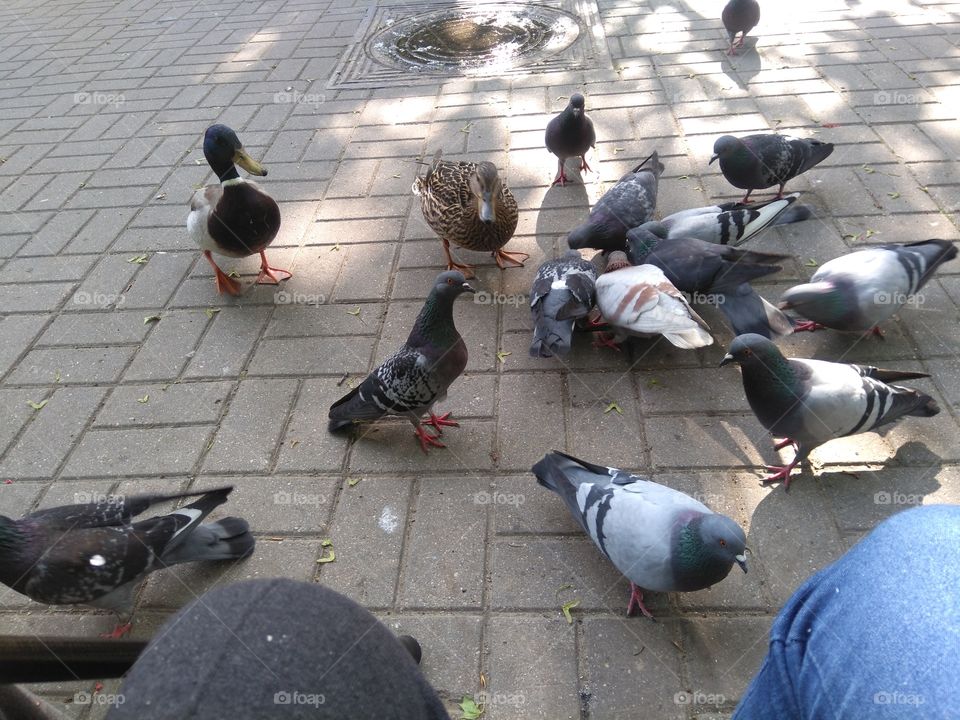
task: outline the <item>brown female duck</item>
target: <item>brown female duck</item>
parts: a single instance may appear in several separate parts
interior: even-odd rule
[[[514,234],[518,221],[517,202],[498,174],[496,166],[488,161],[479,163],[446,161],[441,159],[442,150],[438,150],[425,176],[418,176],[413,185],[413,193],[420,196],[422,212],[427,223],[441,238],[449,270],[460,270],[469,277],[474,266],[455,263],[450,252],[450,242],[466,249],[491,253],[500,269],[510,266],[522,267],[529,254],[517,252],[511,253],[502,249]]]

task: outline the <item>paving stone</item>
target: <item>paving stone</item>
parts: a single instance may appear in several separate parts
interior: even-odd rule
[[[321,565],[319,582],[344,594],[367,607],[386,608],[392,605],[398,581],[398,573],[410,494],[410,481],[390,478],[381,480],[368,479],[342,491],[336,507],[329,533],[337,559]]]
[[[229,502],[215,510],[209,517],[214,520],[230,515],[246,518],[256,525],[254,531],[259,535],[280,536],[291,534],[319,534],[329,526],[332,510],[341,484],[338,480],[309,477],[304,478],[283,476],[263,477],[222,477],[200,476],[195,487],[217,487],[223,485],[233,485],[234,489],[229,498]]]
[[[74,287],[72,283],[55,282],[57,283],[36,283],[9,285],[0,285],[0,305],[8,312],[51,312],[67,297]]]
[[[772,451],[768,449],[769,436],[753,415],[714,417],[697,415],[693,417],[678,416],[660,417],[645,424],[647,441],[650,447],[652,463],[655,468],[673,466],[758,466],[772,460]]]
[[[249,374],[254,375],[284,375],[301,376],[305,374],[364,373],[369,366],[371,337],[333,337],[280,338],[265,340],[260,343],[249,366]]]
[[[47,328],[38,340],[38,344],[52,346],[135,343],[142,341],[149,330],[141,313],[122,312],[98,313],[72,313],[60,315]]]
[[[730,710],[735,706],[751,678],[755,675],[766,655],[771,618],[746,618],[731,618],[691,619],[682,621],[681,625],[690,687],[685,689],[689,694],[690,704],[697,703],[696,710]]]
[[[0,317],[0,376],[6,373],[13,365],[18,357],[40,332],[47,320],[46,316],[35,315],[13,316]]]
[[[204,462],[204,469],[208,472],[240,471],[244,472],[268,470],[297,390],[298,382],[294,380],[245,380],[239,384]]]
[[[33,350],[27,354],[8,378],[9,382],[24,384],[43,384],[53,382],[58,375],[62,383],[92,383],[116,381],[133,354],[135,349],[131,347],[113,346],[108,347],[74,348],[42,348]]]
[[[64,475],[77,477],[190,473],[207,444],[212,433],[208,426],[152,428],[121,430],[91,430],[85,435],[63,470]]]
[[[544,448],[562,449],[566,446],[564,424],[564,411],[559,399],[561,392],[561,379],[559,375],[542,373],[535,375],[507,375],[502,377],[500,383],[500,407],[498,419],[499,467],[526,471],[544,455]],[[522,396],[526,399],[523,404],[513,404],[506,399]],[[540,429],[539,433],[531,433],[530,422],[535,421]]]
[[[188,377],[218,376],[223,377],[237,376],[240,372],[268,320],[269,312],[266,308],[225,308],[216,314],[209,330],[204,336],[185,372]]]
[[[193,382],[170,384],[149,384],[117,387],[98,414],[94,423],[95,427],[113,426],[135,426],[183,423],[215,423],[220,417],[226,400],[233,386],[232,382]]]
[[[276,471],[330,472],[340,470],[347,450],[345,439],[327,432],[327,415],[330,405],[346,392],[345,388],[338,387],[334,379],[304,380],[296,405],[293,410],[277,463]]]
[[[175,379],[193,356],[197,344],[210,320],[203,311],[174,311],[163,313],[150,335],[138,350],[124,376],[124,380],[133,381],[170,380]]]

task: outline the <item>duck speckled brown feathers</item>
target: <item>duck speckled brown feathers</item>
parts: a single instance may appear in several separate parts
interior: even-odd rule
[[[427,173],[413,182],[413,192],[420,197],[422,211],[427,224],[441,237],[449,270],[459,269],[468,275],[473,267],[455,262],[451,256],[449,246],[451,242],[466,249],[491,253],[500,268],[523,265],[522,261],[530,256],[524,253],[508,253],[502,249],[514,234],[518,221],[518,207],[515,199],[499,176],[496,166],[489,162],[478,163],[446,161],[441,159],[442,151],[438,150]]]

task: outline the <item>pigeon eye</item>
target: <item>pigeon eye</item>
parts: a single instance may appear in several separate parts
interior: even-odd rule
[[[752,350],[749,349],[749,348],[744,350],[744,355],[745,357],[749,357],[753,355]]]
[[[453,280],[448,278],[446,282],[447,284],[452,286],[454,283],[454,281]]]
[[[721,547],[726,547],[727,542],[723,539],[721,539],[720,538],[719,543]]]

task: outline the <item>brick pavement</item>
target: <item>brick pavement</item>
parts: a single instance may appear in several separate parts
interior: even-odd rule
[[[135,634],[146,637],[176,608],[218,582],[275,575],[319,581],[358,599],[394,628],[421,638],[427,677],[450,703],[488,683],[488,718],[715,718],[727,715],[760,661],[772,615],[797,585],[901,505],[876,503],[876,492],[898,492],[926,503],[957,502],[960,264],[948,264],[924,292],[925,302],[886,324],[886,341],[820,333],[785,340],[788,353],[925,369],[933,379],[917,383],[945,408],[935,419],[908,419],[885,433],[838,441],[814,453],[821,473],[799,478],[790,494],[758,487],[756,465],[776,458],[744,400],[736,371],[716,369],[730,336],[716,315],[706,311],[719,343],[696,353],[639,341],[624,357],[580,343],[565,362],[528,359],[529,316],[522,302],[457,303],[456,315],[471,361],[444,406],[464,420],[444,450],[421,457],[404,423],[387,423],[354,446],[325,432],[327,406],[402,340],[443,255],[408,188],[419,167],[411,160],[442,146],[449,157],[493,160],[501,167],[521,205],[520,226],[509,248],[533,253],[526,269],[500,272],[480,255],[479,287],[508,299],[525,294],[539,261],[552,254],[608,184],[654,148],[666,163],[659,208],[664,213],[738,196],[706,162],[718,134],[778,129],[836,142],[833,157],[789,186],[817,209],[818,220],[768,232],[754,248],[791,251],[797,258],[760,290],[770,298],[818,264],[861,244],[937,237],[957,239],[959,5],[935,0],[871,4],[833,0],[765,7],[756,51],[727,61],[717,2],[599,0],[608,59],[590,70],[366,89],[332,89],[329,79],[369,9],[359,0],[178,1],[13,0],[0,9],[0,470],[4,514],[71,501],[79,493],[172,490],[231,482],[237,488],[225,510],[247,516],[260,536],[256,555],[231,569],[185,568],[152,577],[141,594]],[[634,469],[701,496],[748,527],[752,569],[703,592],[650,598],[660,622],[622,618],[627,584],[579,532],[557,499],[535,486],[528,467],[551,447]],[[227,122],[270,171],[264,187],[280,201],[284,225],[271,257],[296,275],[281,290],[257,286],[237,299],[215,296],[209,268],[191,245],[184,226],[188,197],[210,175],[199,146],[206,125]],[[583,90],[600,139],[587,184],[549,188],[556,162],[542,147],[542,128],[576,88]],[[92,611],[44,608],[0,592],[0,621],[5,632],[89,634],[112,627],[112,617]],[[89,683],[40,687],[58,703]],[[65,703],[73,718],[100,717],[101,709]],[[316,564],[328,537],[338,553],[335,563]],[[252,281],[256,262],[226,262]],[[559,606],[579,599],[569,626]],[[679,691],[698,693],[690,704],[676,702]]]

